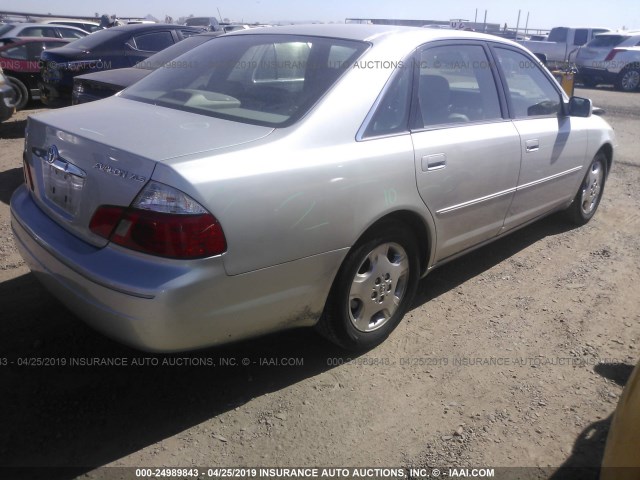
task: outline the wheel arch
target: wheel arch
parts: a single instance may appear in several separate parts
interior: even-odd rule
[[[435,245],[435,226],[418,213],[410,210],[397,210],[386,214],[376,220],[361,233],[354,245],[356,245],[365,240],[371,233],[380,228],[386,223],[393,222],[399,222],[406,226],[415,236],[418,244],[419,254],[420,276],[423,276],[427,271],[433,255],[433,249]]]
[[[600,148],[597,153],[603,153],[605,156],[607,161],[606,170],[607,177],[611,169],[613,161],[613,146],[609,143],[604,143]]]

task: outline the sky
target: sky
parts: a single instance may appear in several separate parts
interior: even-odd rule
[[[564,0],[522,0],[518,1],[500,0],[455,0],[445,1],[423,0],[328,0],[316,1],[294,0],[0,0],[0,11],[22,11],[60,15],[74,15],[115,14],[122,17],[141,17],[150,14],[159,19],[169,15],[175,19],[192,14],[196,16],[221,16],[235,22],[251,23],[256,22],[297,21],[344,22],[345,18],[383,18],[441,20],[460,19],[474,20],[476,15],[481,23],[487,10],[487,22],[515,27],[520,9],[520,27],[523,27],[529,14],[528,27],[533,28],[549,29],[555,26],[596,26],[617,29],[622,27],[640,29],[640,0]]]

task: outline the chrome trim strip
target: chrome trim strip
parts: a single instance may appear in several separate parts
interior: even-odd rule
[[[578,166],[560,173],[541,179],[522,185],[518,186],[516,190],[520,190],[535,186],[545,182],[553,180],[570,174],[578,171],[582,170],[583,166]]]
[[[514,188],[509,189],[472,200],[436,211],[436,215],[444,215],[460,209],[475,205],[483,202],[492,200],[499,197],[510,194],[516,191],[518,189],[514,187]]]
[[[526,184],[482,197],[436,211],[436,215],[441,216],[463,208],[464,208],[495,199],[500,197],[544,183],[576,172],[582,170],[582,165],[568,170]]]

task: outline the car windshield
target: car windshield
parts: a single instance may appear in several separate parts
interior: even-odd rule
[[[7,25],[0,25],[0,37],[14,28],[14,26],[10,24],[5,24]]]
[[[197,35],[185,39],[172,46],[169,47],[136,64],[135,67],[138,68],[150,70],[154,70],[173,60],[177,57],[214,38],[216,38],[208,35]]]
[[[306,113],[370,45],[359,41],[304,36],[259,34],[255,35],[239,35],[218,37],[177,58],[126,90],[121,96],[134,100],[152,104],[241,122],[274,127],[290,125]]]
[[[596,48],[600,47],[604,47],[608,48],[617,46],[625,40],[629,38],[629,36],[623,35],[598,35],[586,46]]]
[[[115,37],[122,33],[121,31],[106,30],[102,30],[93,33],[83,38],[77,40],[69,44],[68,43],[68,47],[73,48],[80,50],[90,50],[102,44],[110,39]]]

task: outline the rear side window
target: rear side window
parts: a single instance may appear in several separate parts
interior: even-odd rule
[[[543,73],[538,64],[523,54],[515,51],[503,48],[495,48],[499,63],[507,83],[511,107],[515,118],[526,118],[544,116],[557,115],[560,108],[561,96],[550,79]]]
[[[390,85],[384,90],[384,94],[368,124],[363,137],[371,137],[394,134],[403,132],[407,130],[410,105],[411,83],[413,75],[413,67],[406,65],[397,69],[392,79]]]
[[[429,48],[419,55],[418,100],[418,117],[415,127],[420,128],[443,124],[452,124],[494,120],[502,118],[498,94],[490,63],[483,48],[478,45],[452,45]]]
[[[56,31],[54,27],[29,27],[22,30],[19,36],[24,37],[57,37]]]
[[[138,50],[156,52],[173,45],[174,41],[171,33],[167,31],[156,32],[138,35],[134,37],[135,43]]]

